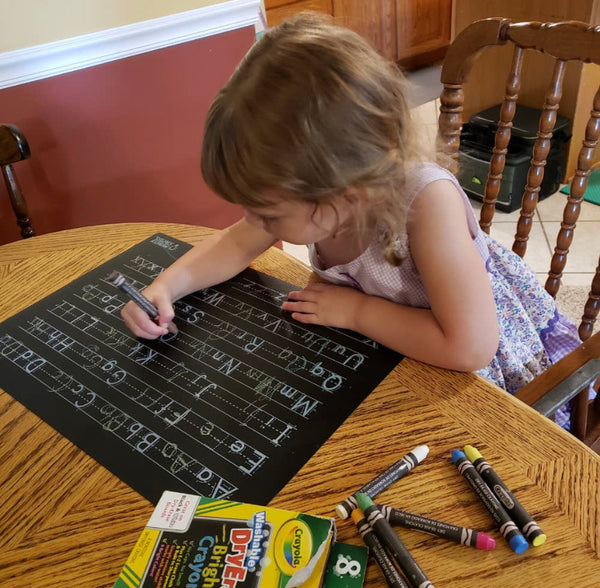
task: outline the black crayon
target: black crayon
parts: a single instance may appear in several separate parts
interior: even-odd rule
[[[394,564],[390,559],[373,530],[364,517],[364,515],[358,508],[352,512],[351,516],[357,528],[369,550],[379,567],[386,580],[387,584],[390,588],[409,588],[409,586],[396,568]]]
[[[376,504],[383,516],[388,520],[391,525],[399,525],[403,527],[424,532],[435,536],[453,541],[460,544],[484,550],[490,550],[495,548],[496,544],[495,540],[486,533],[440,521],[394,508],[384,505]]]
[[[395,481],[407,474],[427,456],[429,449],[427,445],[419,445],[372,480],[356,491],[355,495],[348,498],[336,506],[336,512],[340,518],[345,519],[349,517],[353,509],[357,508],[355,496],[358,493],[364,493],[368,495],[372,498],[387,488]]]
[[[514,552],[519,554],[524,552],[528,547],[528,542],[505,510],[471,463],[461,450],[456,449],[452,451],[452,459],[459,471],[467,481],[488,511],[498,526],[500,531],[507,541]]]
[[[155,321],[159,316],[158,308],[129,283],[123,275],[116,271],[114,271],[106,278],[108,282],[117,287],[127,294],[131,299]]]
[[[467,444],[463,449],[467,456],[490,489],[502,504],[507,512],[521,530],[526,538],[535,546],[539,546],[544,544],[546,540],[546,536],[542,530],[531,516],[525,509],[518,500],[476,448]]]
[[[368,495],[364,493],[358,493],[356,497],[359,507],[363,512],[367,520],[374,530],[379,539],[385,548],[396,561],[413,588],[434,588],[434,587],[412,556],[404,544],[395,532]]]

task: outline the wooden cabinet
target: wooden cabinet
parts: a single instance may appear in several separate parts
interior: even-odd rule
[[[333,14],[332,4],[332,0],[265,0],[265,5],[267,22],[270,27],[280,24],[282,21],[296,13],[303,11],[315,11],[331,15]]]
[[[406,65],[421,65],[442,59],[451,40],[452,6],[452,0],[396,0],[397,46],[397,60]]]
[[[454,0],[265,0],[268,26],[275,26],[287,17],[302,10],[315,10],[333,16],[338,23],[354,30],[363,36],[383,55],[387,58],[400,63],[407,68],[415,67],[440,60],[451,40],[452,6]]]
[[[371,0],[367,2],[359,0],[333,0],[333,11],[337,22],[359,33],[372,44],[379,53],[391,60],[396,61],[397,57],[396,14],[396,0]]]

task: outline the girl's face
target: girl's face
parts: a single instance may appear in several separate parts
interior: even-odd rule
[[[246,208],[245,219],[251,224],[262,228],[279,240],[299,245],[316,243],[334,235],[341,228],[345,225],[350,218],[350,206],[341,200],[330,204],[319,205],[295,200],[281,200],[271,205],[258,208]]]

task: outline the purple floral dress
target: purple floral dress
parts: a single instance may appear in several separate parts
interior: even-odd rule
[[[435,164],[422,164],[415,166],[406,186],[409,206],[418,194],[431,182],[442,179],[451,181],[463,196],[469,229],[475,245],[485,263],[494,294],[500,331],[500,340],[496,355],[489,365],[477,372],[482,376],[513,394],[559,359],[580,344],[576,326],[566,317],[558,312],[554,300],[545,290],[530,267],[516,254],[495,241],[480,229],[467,197],[455,178],[451,173]],[[309,245],[309,257],[314,271],[325,279],[336,284],[354,287],[368,294],[386,298],[401,304],[419,308],[430,308],[423,283],[412,259],[407,234],[397,236],[397,250],[404,260],[400,267],[394,267],[384,259],[379,242],[376,238],[361,255],[348,263],[324,269],[314,245]],[[568,409],[557,412],[555,421],[568,429]]]

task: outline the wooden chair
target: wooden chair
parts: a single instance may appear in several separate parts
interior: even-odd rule
[[[0,124],[0,165],[5,182],[9,198],[17,219],[17,223],[21,228],[21,235],[25,238],[30,237],[35,235],[28,212],[27,206],[18,182],[13,170],[12,164],[30,157],[30,150],[27,141],[19,128],[10,124]]]
[[[555,65],[545,96],[539,121],[539,131],[535,140],[512,251],[524,256],[541,185],[561,95],[566,62],[572,60],[600,64],[600,28],[573,21],[557,23],[524,22],[516,23],[504,18],[489,18],[472,23],[458,35],[450,47],[443,63],[441,78],[444,87],[441,98],[438,138],[442,149],[451,159],[451,170],[456,173],[462,123],[463,87],[476,57],[489,46],[512,44],[514,48],[512,63],[505,88],[480,218],[481,229],[489,233],[494,214],[521,83],[521,68],[526,50],[540,51],[554,57]],[[594,322],[600,308],[600,259],[579,327],[579,334],[584,344],[519,391],[516,396],[548,416],[567,401],[575,397],[571,419],[571,432],[592,447],[599,432],[600,400],[588,403],[587,384],[600,375],[600,359],[580,370],[588,360],[600,357],[600,334],[591,337]],[[572,180],[545,287],[553,297],[558,292],[592,164],[592,158],[600,133],[600,87],[594,98],[575,173]],[[557,389],[549,390],[573,373],[577,374]],[[600,235],[597,246],[600,253]]]

